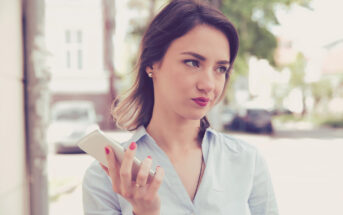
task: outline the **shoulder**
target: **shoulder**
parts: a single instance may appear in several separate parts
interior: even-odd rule
[[[250,143],[248,143],[243,140],[221,132],[217,132],[213,136],[213,140],[214,144],[212,144],[216,149],[215,151],[218,156],[220,155],[226,159],[237,162],[242,164],[246,167],[248,166],[252,168],[251,170],[256,174],[265,177],[269,175],[268,165],[264,157],[258,148]]]
[[[82,187],[82,191],[83,207],[85,214],[103,214],[109,212],[107,211],[112,211],[111,215],[112,214],[121,214],[121,208],[119,196],[112,190],[112,184],[110,179],[101,167],[98,161],[94,161],[88,168],[85,173],[83,180]]]
[[[257,148],[253,145],[244,141],[244,140],[235,137],[229,134],[224,133],[216,131],[212,129],[211,132],[212,133],[211,138],[212,145],[214,145],[219,148],[223,150],[228,150],[232,153],[237,154],[247,154],[254,155],[258,152]]]
[[[109,186],[111,182],[109,178],[101,167],[98,161],[94,161],[87,169],[84,175],[83,182],[83,186],[90,186],[97,182],[100,182],[105,185],[106,183],[103,182],[108,182]]]

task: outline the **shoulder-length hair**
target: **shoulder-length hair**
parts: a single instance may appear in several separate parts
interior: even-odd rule
[[[196,26],[201,24],[205,24],[214,27],[224,33],[229,41],[230,49],[230,66],[229,71],[232,69],[233,63],[237,55],[239,42],[237,32],[235,28],[227,18],[217,9],[203,2],[194,0],[172,0],[151,22],[143,36],[141,43],[138,61],[136,71],[136,77],[133,85],[127,93],[115,99],[112,108],[112,116],[116,123],[117,127],[127,130],[134,130],[142,125],[146,127],[150,122],[152,115],[154,103],[154,95],[152,79],[147,76],[146,67],[151,67],[156,62],[160,62],[163,58],[170,44],[176,39],[184,35]],[[205,130],[210,126],[206,116],[200,120],[200,128],[199,137],[201,138]],[[225,89],[226,88],[230,73],[228,72],[226,75]],[[222,99],[225,90],[224,90],[221,96]]]

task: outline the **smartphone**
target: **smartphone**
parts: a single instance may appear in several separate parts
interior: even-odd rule
[[[78,141],[77,145],[85,152],[93,157],[101,163],[107,167],[108,167],[108,163],[106,157],[105,151],[105,147],[108,146],[112,147],[118,161],[121,163],[124,157],[124,153],[126,150],[121,144],[102,132],[102,131],[97,129],[87,135]],[[135,180],[139,169],[142,162],[136,157],[134,157],[132,168],[132,179]],[[155,173],[151,168],[148,177],[148,183],[150,183]]]

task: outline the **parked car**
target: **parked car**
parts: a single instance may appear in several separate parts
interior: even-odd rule
[[[273,133],[272,116],[272,115],[269,111],[262,109],[258,109],[251,108],[244,110],[242,114],[237,114],[234,118],[229,128],[233,130],[239,130],[253,132],[266,133],[270,134]]]
[[[52,109],[52,120],[48,130],[48,135],[49,145],[53,148],[56,153],[84,153],[77,145],[77,141],[84,137],[88,133],[94,130],[99,128],[98,123],[100,121],[100,117],[96,115],[95,107],[93,103],[89,101],[62,101],[55,104]]]
[[[224,130],[228,130],[230,127],[237,113],[234,109],[227,107],[225,107],[222,111],[220,116],[221,120]]]

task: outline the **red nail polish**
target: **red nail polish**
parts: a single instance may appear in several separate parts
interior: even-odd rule
[[[151,158],[153,157],[149,156],[146,158],[153,159]]]
[[[132,142],[129,147],[131,149],[129,150],[134,150],[136,147],[136,143],[134,142]]]
[[[105,150],[106,154],[109,154],[109,150],[108,147],[105,147]]]

